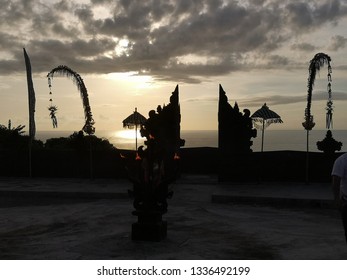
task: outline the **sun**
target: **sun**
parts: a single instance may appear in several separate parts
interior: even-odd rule
[[[133,72],[113,73],[109,73],[105,75],[107,79],[116,81],[121,82],[127,82],[131,84],[134,88],[139,89],[146,89],[155,87],[153,77],[149,75],[141,74],[137,71],[131,71]]]

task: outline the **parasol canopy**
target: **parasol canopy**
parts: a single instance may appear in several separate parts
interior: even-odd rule
[[[264,133],[265,128],[269,126],[270,124],[275,123],[283,123],[280,116],[278,114],[271,110],[269,108],[265,103],[262,107],[255,112],[251,117],[256,128],[262,128],[262,142],[261,151],[263,151]],[[262,126],[258,125],[257,124],[258,121],[261,125]]]
[[[126,127],[131,129],[139,125],[141,125],[145,123],[147,119],[141,114],[138,112],[136,107],[134,113],[130,115],[125,119],[123,121],[123,127],[126,128]]]
[[[138,112],[136,107],[134,113],[130,115],[125,119],[123,121],[123,127],[126,128],[132,129],[135,128],[136,149],[137,151],[137,127],[145,123],[147,119],[141,114]]]

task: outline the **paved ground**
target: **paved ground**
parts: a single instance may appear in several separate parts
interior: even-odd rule
[[[338,211],[332,207],[330,184],[312,184],[266,183],[251,185],[218,184],[216,178],[208,176],[184,176],[171,186],[175,194],[169,202],[168,212],[164,217],[168,224],[168,238],[160,242],[130,241],[131,225],[137,218],[130,214],[133,210],[132,201],[127,194],[127,190],[131,188],[131,184],[124,180],[99,179],[95,180],[80,179],[18,178],[0,178],[0,259],[343,259],[347,259],[347,246],[344,239],[342,225]]]

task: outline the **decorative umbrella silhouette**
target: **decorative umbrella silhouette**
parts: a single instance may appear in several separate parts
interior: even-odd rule
[[[262,139],[261,152],[263,152],[264,136],[264,132],[266,127],[273,123],[283,123],[280,116],[276,113],[274,111],[270,110],[268,106],[267,106],[265,102],[264,105],[254,113],[251,117],[253,120],[254,124],[257,129],[262,128]],[[258,125],[257,122],[260,122],[261,125]]]
[[[136,107],[134,113],[130,115],[125,119],[123,121],[123,127],[126,128],[133,129],[135,126],[136,151],[137,149],[137,129],[139,125],[141,125],[145,123],[147,119],[142,115],[138,112]]]

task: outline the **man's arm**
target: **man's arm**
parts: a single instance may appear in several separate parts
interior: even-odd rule
[[[334,197],[335,202],[338,207],[340,206],[340,186],[341,178],[339,176],[333,175],[332,178],[332,186]]]

